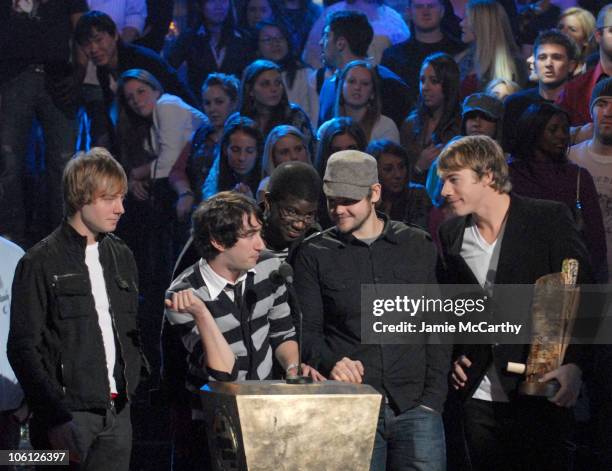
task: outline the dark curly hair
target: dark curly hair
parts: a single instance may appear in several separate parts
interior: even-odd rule
[[[192,233],[195,246],[200,256],[208,261],[213,260],[220,252],[212,245],[213,240],[225,248],[230,248],[234,246],[240,237],[244,237],[244,215],[250,218],[252,214],[260,224],[263,220],[261,210],[253,200],[239,193],[230,191],[223,191],[201,203],[194,212],[192,219]]]

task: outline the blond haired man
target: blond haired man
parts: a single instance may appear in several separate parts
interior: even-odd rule
[[[446,222],[439,231],[445,265],[444,282],[458,284],[479,284],[488,296],[494,298],[501,284],[533,284],[540,276],[561,271],[563,258],[576,258],[580,264],[579,282],[589,282],[591,278],[587,252],[567,207],[561,203],[525,198],[512,194],[507,165],[501,147],[487,136],[467,136],[450,142],[439,155],[438,171],[444,182],[441,194],[457,217]],[[471,470],[567,469],[569,456],[565,443],[570,431],[569,407],[575,404],[581,384],[581,378],[587,359],[583,351],[569,347],[564,365],[542,377],[543,381],[555,379],[560,383],[560,391],[550,399],[516,395],[521,376],[508,374],[505,368],[508,362],[526,363],[528,350],[525,345],[480,345],[455,345],[451,381],[451,394],[447,407],[450,413],[456,413],[462,422]],[[456,440],[458,436],[449,432],[448,440]],[[456,450],[460,447],[449,445],[449,449]]]
[[[9,359],[34,414],[30,427],[32,444],[38,449],[67,449],[78,469],[97,470],[128,470],[131,450],[131,430],[129,400],[138,385],[142,363],[137,324],[137,272],[132,253],[123,242],[112,234],[123,212],[123,199],[127,190],[127,178],[122,168],[105,149],[95,148],[87,153],[75,156],[66,166],[63,177],[64,221],[53,233],[28,251],[19,263],[14,277],[8,350]]]

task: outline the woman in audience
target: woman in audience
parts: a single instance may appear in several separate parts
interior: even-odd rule
[[[558,29],[574,39],[578,47],[577,64],[574,70],[574,75],[579,75],[585,72],[587,68],[587,59],[596,49],[596,44],[593,38],[593,34],[596,24],[595,18],[591,12],[579,7],[570,7],[563,11],[559,18]]]
[[[188,181],[195,197],[195,206],[201,201],[203,185],[214,162],[218,145],[220,141],[226,119],[237,110],[239,102],[238,98],[240,83],[234,76],[218,73],[213,73],[207,78],[202,87],[202,96],[203,108],[210,121],[200,127],[194,134],[191,148],[183,153],[173,168],[169,177],[171,182],[182,179]]]
[[[468,5],[466,15],[461,22],[462,34],[462,41],[470,46],[456,58],[461,72],[461,96],[463,97],[484,89],[485,85],[494,78],[501,78],[511,80],[524,87],[528,79],[528,71],[527,66],[514,40],[508,17],[503,7],[496,0],[471,0]]]
[[[272,129],[280,124],[292,125],[302,132],[309,142],[309,149],[311,153],[314,145],[313,132],[309,118],[299,106],[289,101],[287,93],[283,83],[280,67],[271,61],[261,59],[255,61],[246,68],[243,75],[241,94],[240,114],[250,118],[256,122],[257,126],[265,138]]]
[[[170,280],[174,257],[184,242],[186,232],[176,233],[179,228],[187,229],[177,224],[189,213],[194,201],[193,194],[187,181],[170,182],[168,177],[180,154],[189,147],[194,131],[207,122],[207,117],[184,102],[177,96],[165,94],[158,80],[150,73],[142,69],[130,69],[122,74],[118,82],[118,155],[128,174],[128,193],[126,201],[126,215],[121,219],[120,233],[134,253],[139,272],[141,291],[148,304],[145,312],[161,314],[160,308],[163,304],[163,294]]]
[[[262,58],[276,63],[281,69],[281,75],[290,102],[300,106],[312,121],[318,119],[319,99],[316,89],[316,81],[313,70],[301,61],[290,48],[289,36],[286,30],[278,23],[266,21],[258,24],[256,37],[258,46],[258,55]]]
[[[411,113],[403,124],[400,135],[401,143],[406,150],[413,165],[412,180],[418,183],[424,183],[429,168],[438,155],[444,145],[453,137],[459,133],[461,120],[459,90],[459,69],[452,57],[444,53],[436,53],[427,57],[423,63],[420,74],[420,93],[416,108]]]
[[[345,116],[350,117],[362,127],[368,141],[378,139],[388,139],[399,144],[399,132],[394,122],[388,117],[381,114],[381,98],[380,81],[373,65],[363,60],[355,60],[347,64],[342,71],[338,83],[334,116],[338,117]],[[324,123],[320,126],[324,130],[328,123]]]
[[[343,150],[357,150],[364,151],[367,145],[367,140],[364,132],[361,126],[349,117],[338,117],[328,121],[328,125],[323,129],[319,129],[318,139],[319,143],[315,161],[315,166],[322,178],[325,172],[327,161],[333,153]]]
[[[311,156],[308,149],[308,144],[306,138],[299,130],[292,126],[286,125],[281,125],[274,128],[267,137],[264,148],[262,162],[262,179],[257,192],[257,200],[261,201],[266,190],[270,176],[276,167],[285,162],[294,161],[301,161],[312,165]]]
[[[382,196],[376,208],[386,213],[390,219],[404,222],[410,224],[415,224],[427,230],[429,221],[429,214],[432,207],[431,201],[422,185],[410,184],[410,164],[408,155],[403,147],[387,139],[373,141],[368,145],[366,152],[375,157],[378,163],[378,174],[382,189]]]
[[[531,104],[517,122],[517,134],[521,137],[509,162],[511,180],[514,192],[521,195],[541,199],[553,200],[565,203],[572,212],[575,220],[581,230],[590,253],[594,275],[598,281],[607,282],[607,264],[605,235],[601,211],[593,179],[589,172],[568,160],[567,156],[570,140],[570,129],[569,118],[566,112],[553,104],[545,103]]]
[[[263,149],[263,140],[262,135],[254,121],[247,117],[234,114],[227,120],[214,164],[204,184],[203,195],[205,199],[221,191],[226,191],[230,190],[242,193],[254,199],[261,177],[261,157]]]
[[[230,0],[200,0],[198,4],[194,2],[195,10],[192,15],[199,20],[195,22],[192,28],[180,34],[176,41],[171,46],[167,56],[168,61],[173,67],[178,68],[186,62],[188,83],[193,91],[198,91],[210,73],[219,72],[230,74],[240,77],[244,69],[251,61],[254,55],[254,49],[248,40],[239,33],[235,26]]]
[[[325,172],[328,159],[333,153],[345,150],[356,150],[365,151],[368,143],[364,132],[361,126],[349,117],[337,117],[327,122],[328,124],[325,129],[319,128],[319,144],[315,161],[315,167],[323,179]],[[322,228],[326,228],[331,227],[332,223],[327,210],[327,204],[323,193],[319,202],[318,217],[318,221]]]
[[[490,81],[486,86],[483,92],[496,97],[503,102],[507,96],[511,95],[521,90],[521,87],[515,82],[511,80],[499,78],[497,78]]]

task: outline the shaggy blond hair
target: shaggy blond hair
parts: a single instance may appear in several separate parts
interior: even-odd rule
[[[96,147],[87,152],[78,152],[66,165],[63,175],[63,194],[65,214],[69,217],[73,215],[84,206],[91,203],[98,197],[105,195],[127,194],[127,176],[121,165],[115,160],[107,149],[100,147]]]

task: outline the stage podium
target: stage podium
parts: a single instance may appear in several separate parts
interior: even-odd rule
[[[231,383],[212,382],[204,386],[200,392],[207,422],[207,430],[214,469],[221,470],[259,471],[320,470],[356,471],[369,469],[382,396],[370,386],[351,384],[334,381],[301,385],[290,385],[277,381],[243,381]]]

